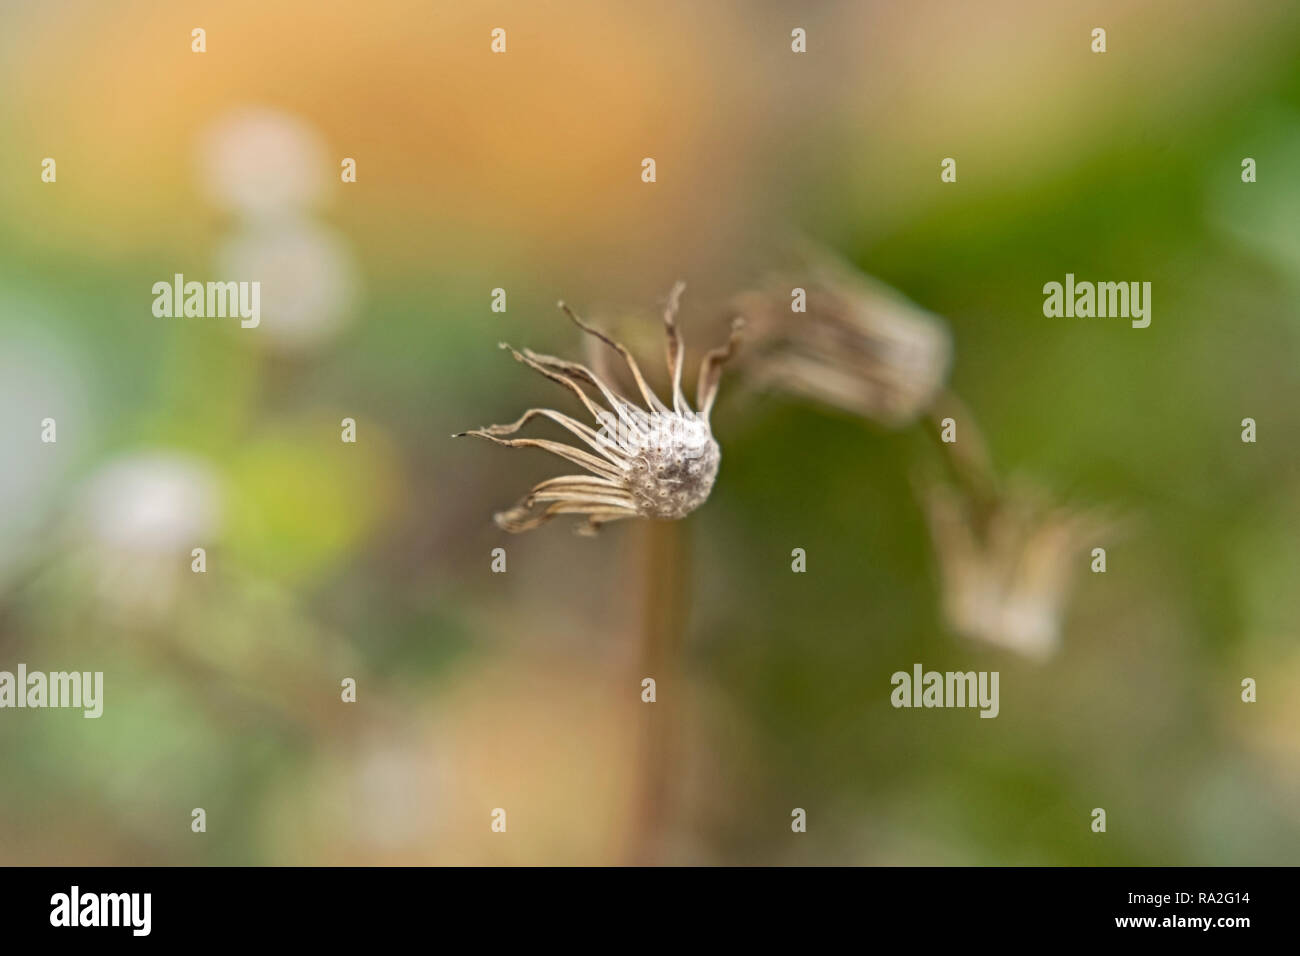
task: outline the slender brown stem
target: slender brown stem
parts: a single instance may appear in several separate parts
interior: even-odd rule
[[[923,428],[936,443],[957,484],[965,493],[974,510],[974,517],[978,528],[982,531],[996,509],[1000,495],[999,482],[984,438],[972,414],[960,397],[950,390],[945,390],[932,407]],[[958,424],[957,442],[943,442],[940,437],[941,423],[945,417],[952,417]]]
[[[684,685],[680,656],[688,608],[689,573],[686,535],[680,521],[647,521],[642,524],[645,589],[642,610],[642,645],[635,686],[639,688],[644,677],[655,679],[657,702],[641,704],[641,736],[628,862],[634,865],[653,865],[663,861],[664,838],[671,813],[672,782],[676,745],[674,729],[684,703]]]

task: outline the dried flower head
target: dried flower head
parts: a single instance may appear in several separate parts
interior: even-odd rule
[[[541,481],[511,509],[494,515],[497,525],[508,532],[528,531],[563,513],[588,516],[578,531],[592,534],[604,523],[630,517],[680,519],[704,503],[714,485],[720,461],[720,449],[712,434],[709,418],[718,390],[722,366],[738,345],[740,321],[734,322],[728,342],[704,355],[697,384],[696,410],[690,409],[682,390],[684,343],[675,319],[685,284],[678,282],[671,292],[662,316],[667,336],[667,365],[672,378],[672,408],[667,407],[650,389],[634,357],[623,345],[583,322],[562,302],[558,305],[582,331],[617,352],[624,360],[644,402],[642,406],[618,393],[613,386],[586,366],[502,344],[518,360],[572,391],[595,420],[595,429],[557,410],[532,407],[513,423],[489,426],[463,433],[512,447],[539,447],[578,465],[590,474],[568,475]],[[590,450],[548,439],[506,438],[538,416],[552,420],[580,439]]]
[[[925,505],[939,564],[944,612],[950,626],[961,635],[998,645],[1041,660],[1050,656],[1059,647],[1065,606],[1077,575],[1086,568],[1088,549],[1119,526],[1114,519],[1095,509],[1089,510],[1050,504],[1042,493],[1024,482],[1000,492],[994,502],[978,505],[949,485],[936,482],[925,489]]]
[[[944,322],[892,290],[819,249],[804,253],[811,261],[807,269],[768,281],[762,289],[741,296],[737,308],[750,325],[751,347],[743,363],[743,372],[760,387],[778,389],[809,398],[893,428],[908,425],[930,406],[945,383],[951,360],[951,342]],[[803,289],[803,312],[793,297]]]

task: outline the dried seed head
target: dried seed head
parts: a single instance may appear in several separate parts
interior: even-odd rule
[[[737,320],[727,343],[707,353],[701,365],[697,393],[698,411],[690,408],[681,390],[684,346],[675,320],[683,284],[675,285],[662,316],[667,334],[667,359],[673,383],[671,408],[663,403],[648,386],[637,363],[626,347],[586,324],[561,302],[560,306],[580,328],[623,356],[645,406],[626,399],[587,366],[528,351],[510,350],[515,358],[574,392],[599,426],[599,430],[552,409],[533,408],[512,424],[491,426],[464,433],[514,447],[539,447],[579,465],[591,474],[563,476],[538,483],[515,507],[496,515],[497,525],[510,532],[526,531],[564,513],[585,514],[588,522],[579,530],[594,532],[603,523],[628,517],[680,519],[701,505],[710,494],[719,469],[720,449],[712,434],[709,416],[718,390],[721,368],[737,346],[740,324]],[[543,439],[505,438],[536,417],[548,418],[570,431],[592,450]],[[600,398],[587,392],[594,387]]]
[[[1048,658],[1059,648],[1066,605],[1076,579],[1087,566],[1083,559],[1092,543],[1121,529],[1121,520],[1101,510],[1052,505],[1037,487],[1019,480],[1000,493],[989,514],[977,515],[972,503],[946,484],[932,484],[926,489],[925,504],[940,570],[944,612],[950,626],[964,636],[998,645],[1039,660]]]
[[[708,421],[692,415],[661,416],[666,434],[656,437],[646,445],[631,451],[625,476],[628,487],[640,515],[653,518],[676,519],[683,517],[704,503],[712,489],[720,463],[720,449],[712,434]]]
[[[935,399],[946,381],[951,359],[951,341],[943,321],[820,249],[804,253],[812,261],[804,270],[769,280],[762,289],[743,295],[736,306],[751,325],[753,345],[741,369],[757,385],[807,397],[892,428],[910,425]],[[802,288],[804,311],[793,311],[792,293]]]

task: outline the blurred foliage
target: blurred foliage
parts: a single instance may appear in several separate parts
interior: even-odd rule
[[[129,33],[109,7],[68,1],[0,13],[0,220],[0,668],[104,670],[105,716],[32,710],[0,712],[0,863],[608,863],[623,860],[636,770],[644,534],[631,522],[582,541],[561,522],[517,539],[497,532],[490,517],[549,471],[544,457],[451,441],[452,433],[572,399],[496,349],[499,340],[579,359],[584,346],[553,308],[562,296],[595,321],[654,324],[654,298],[685,277],[684,330],[693,349],[714,341],[728,297],[783,264],[774,249],[802,230],[949,321],[956,347],[952,383],[976,414],[1002,472],[1031,475],[1066,500],[1121,506],[1136,522],[1101,575],[1080,574],[1060,653],[1043,665],[950,634],[942,618],[933,548],[912,481],[934,450],[916,428],[895,433],[726,378],[714,425],[724,456],[714,498],[689,520],[691,601],[681,682],[660,687],[658,708],[674,708],[679,740],[666,858],[681,863],[1294,864],[1300,847],[1300,656],[1295,653],[1300,542],[1299,261],[1300,17],[1293,5],[1157,4],[1078,11],[1008,0],[989,5],[827,4],[804,11],[811,52],[788,54],[789,10],[772,3],[595,10],[585,2],[511,11],[508,65],[488,63],[486,15],[374,4],[360,20],[301,3],[271,15],[249,0],[219,10],[134,4]],[[312,348],[289,350],[231,320],[153,318],[149,286],[176,273],[208,279],[231,216],[203,198],[192,148],[221,113],[252,103],[308,121],[337,155],[358,157],[358,183],[329,186],[311,220],[347,240],[365,285],[351,324]],[[121,552],[96,541],[85,492],[109,462],[162,451],[198,460],[220,490],[219,515],[207,538]],[[891,709],[888,676],[919,661],[928,668],[1001,671],[1001,715]],[[1041,287],[1064,276],[1153,283],[1153,323],[1043,318]],[[208,59],[187,53],[189,28],[207,17]],[[1111,53],[1086,52],[1093,21],[1109,25]],[[40,445],[38,422],[59,407],[58,445]],[[510,810],[509,842],[487,830],[494,806]],[[660,182],[639,183],[641,156],[658,157]],[[42,156],[59,158],[58,184],[38,181]],[[190,547],[207,547],[209,572],[190,574]],[[957,157],[958,183],[939,184],[941,157]],[[1243,676],[1259,680],[1259,704],[1239,702]],[[790,834],[791,808],[809,810],[809,833]],[[358,703],[339,702],[342,677],[358,678]],[[1259,182],[1240,183],[1241,157],[1258,160]],[[1245,416],[1259,421],[1259,444],[1239,442]],[[509,573],[490,573],[492,548],[507,548]],[[807,549],[808,573],[789,572],[793,547]],[[359,422],[356,445],[338,441],[346,416]],[[190,833],[190,809],[202,806],[209,832]],[[1109,813],[1104,837],[1088,830],[1096,806]],[[493,288],[508,289],[507,313],[489,311]]]

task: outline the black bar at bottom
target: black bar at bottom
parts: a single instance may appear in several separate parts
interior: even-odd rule
[[[901,933],[926,944],[947,939],[1007,941],[1104,937],[1148,942],[1200,938],[1222,943],[1285,932],[1295,880],[1294,868],[815,868],[753,868],[678,869],[291,868],[0,868],[0,923],[5,941],[118,941],[339,943],[350,939],[375,943],[412,937],[437,943],[447,930],[446,943],[491,941],[515,931],[534,943],[556,939],[601,941],[614,947],[620,937],[683,941],[684,936],[766,937],[775,932],[813,940],[844,932],[864,942]]]

